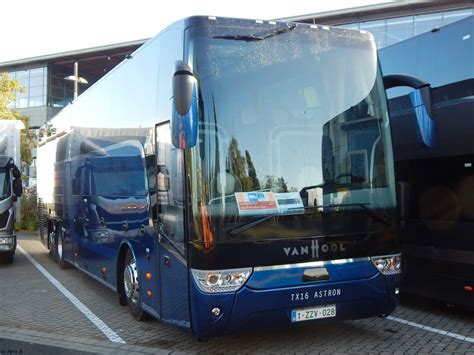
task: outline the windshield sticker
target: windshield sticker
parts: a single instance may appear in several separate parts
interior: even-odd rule
[[[278,209],[278,213],[304,213],[304,207],[303,202],[299,193],[297,192],[287,192],[285,193],[274,193],[274,196],[277,202]]]
[[[235,195],[237,202],[238,207],[239,215],[243,216],[248,215],[260,215],[273,214],[278,212],[277,203],[274,194],[271,192],[236,192]]]

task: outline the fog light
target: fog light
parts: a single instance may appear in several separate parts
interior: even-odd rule
[[[220,308],[215,307],[215,308],[212,309],[211,312],[213,315],[217,317],[218,316],[222,313],[221,312]]]
[[[395,288],[394,292],[395,292],[396,295],[398,295],[400,291],[399,288]]]

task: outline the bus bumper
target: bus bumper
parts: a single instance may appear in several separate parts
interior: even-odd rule
[[[400,279],[400,274],[390,275],[383,275],[377,272],[374,276],[364,279],[336,282],[324,282],[298,286],[267,289],[252,289],[248,284],[235,293],[207,294],[202,292],[192,283],[191,311],[192,315],[192,329],[196,336],[203,338],[224,334],[229,332],[242,331],[263,327],[287,326],[301,322],[292,322],[292,311],[307,308],[332,305],[336,306],[336,315],[332,317],[305,321],[301,323],[308,323],[332,320],[347,320],[389,315],[397,306],[399,302],[398,290]],[[217,315],[213,312],[216,308],[221,312]]]

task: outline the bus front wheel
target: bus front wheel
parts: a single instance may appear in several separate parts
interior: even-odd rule
[[[139,285],[138,269],[136,261],[134,256],[130,250],[127,250],[124,266],[123,273],[123,287],[124,295],[128,304],[131,313],[135,319],[141,321],[145,320],[149,318],[148,314],[142,309],[141,304]]]
[[[56,233],[54,241],[54,250],[55,260],[58,264],[61,269],[66,269],[70,268],[70,264],[64,259],[64,233],[60,225],[59,224],[56,228]]]

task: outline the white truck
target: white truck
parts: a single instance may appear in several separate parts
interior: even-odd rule
[[[0,120],[0,261],[7,263],[12,263],[16,248],[16,240],[15,223],[18,219],[20,215],[20,203],[18,200],[22,193],[22,186],[21,173],[18,167],[20,164],[20,132],[24,127],[23,123],[18,120]]]

